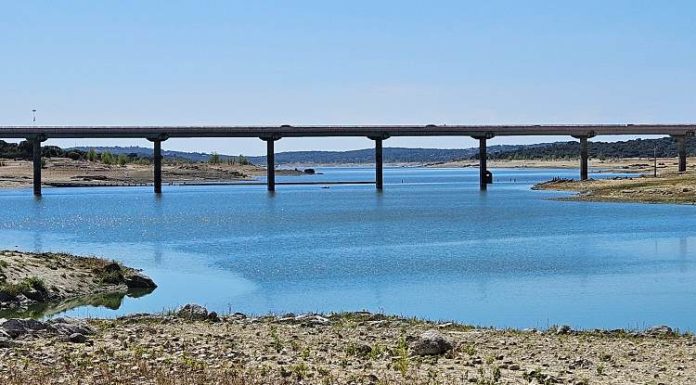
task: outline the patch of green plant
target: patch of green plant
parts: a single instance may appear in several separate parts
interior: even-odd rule
[[[113,270],[111,271],[103,271],[99,273],[99,279],[102,283],[107,284],[119,284],[125,281],[122,272]]]
[[[272,347],[279,353],[283,348],[283,344],[277,332],[277,328],[275,326],[271,326],[270,335],[272,341],[271,342]]]
[[[27,277],[18,283],[14,284],[10,283],[5,283],[0,286],[0,292],[4,293],[8,295],[16,297],[21,294],[25,295],[29,293],[34,290],[45,293],[47,290],[44,281],[37,277],[33,276],[31,277]]]
[[[290,371],[296,376],[298,380],[301,380],[305,378],[309,373],[309,367],[303,362],[291,366]]]
[[[400,372],[403,377],[405,377],[410,365],[410,359],[409,355],[408,346],[405,337],[402,335],[399,339],[395,348],[394,351],[396,354],[393,365],[396,370]]]

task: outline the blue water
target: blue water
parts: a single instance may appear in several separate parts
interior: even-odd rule
[[[394,168],[385,170],[385,192],[377,193],[372,185],[280,186],[273,196],[262,186],[167,186],[161,198],[152,194],[150,187],[45,189],[43,198],[35,201],[28,190],[0,191],[0,248],[45,251],[61,251],[112,258],[143,270],[160,285],[153,293],[140,298],[126,298],[118,310],[87,306],[69,311],[69,315],[109,317],[134,312],[155,312],[193,301],[218,311],[239,311],[249,313],[362,310],[502,327],[543,327],[563,323],[579,328],[639,328],[663,323],[685,330],[696,329],[696,206],[571,202],[551,199],[568,193],[529,190],[532,184],[555,176],[577,177],[577,170],[543,169],[494,169],[495,182],[485,194],[478,191],[478,169],[440,169]],[[370,180],[374,170],[325,168],[321,175],[279,178],[283,180]]]

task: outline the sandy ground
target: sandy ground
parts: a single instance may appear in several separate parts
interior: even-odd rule
[[[0,383],[5,384],[400,384],[638,384],[696,384],[696,346],[693,336],[659,332],[643,333],[589,331],[580,333],[557,328],[546,332],[482,329],[448,323],[435,323],[363,313],[326,316],[248,318],[240,314],[223,317],[216,322],[187,320],[174,316],[135,316],[117,320],[88,320],[89,324],[95,331],[85,343],[75,343],[46,332],[28,334],[9,342],[11,347],[0,348]],[[452,345],[451,349],[435,355],[422,355],[415,348],[422,333],[433,329]]]
[[[622,158],[620,159],[607,159],[603,160],[595,159],[590,159],[588,162],[591,172],[601,171],[610,172],[653,173],[654,161],[652,158]],[[572,168],[579,169],[579,159],[571,159],[569,160],[488,160],[487,164],[489,168]],[[657,158],[657,165],[658,174],[670,173],[678,171],[678,162],[676,158]],[[478,167],[479,164],[477,160],[469,160],[465,161],[461,161],[431,164],[426,167],[442,168],[459,167]],[[696,170],[696,158],[689,158],[687,161],[688,170]]]
[[[575,200],[628,202],[655,203],[696,204],[696,175],[692,172],[688,172],[682,175],[675,173],[663,175],[656,178],[649,176],[639,176],[632,178],[581,181],[564,179],[546,182],[536,185],[533,189],[541,189],[567,191],[575,191],[579,193],[571,198]]]
[[[47,160],[42,172],[42,181],[44,185],[65,186],[83,186],[138,185],[152,184],[153,179],[153,170],[151,165],[129,164],[123,167],[114,165],[104,165],[100,163],[84,161],[76,161],[65,158],[52,158]],[[203,183],[219,183],[252,180],[257,176],[265,175],[265,168],[253,165],[212,165],[204,163],[176,164],[165,163],[162,168],[164,184]],[[32,184],[33,172],[32,163],[28,161],[0,160],[0,187],[26,187]],[[276,175],[286,175],[301,174],[292,170],[277,170]]]

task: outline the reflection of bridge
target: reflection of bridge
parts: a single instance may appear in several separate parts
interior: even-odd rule
[[[669,135],[677,140],[680,173],[686,171],[686,156],[685,137],[694,135],[696,125],[682,124],[602,124],[598,125],[385,125],[363,126],[292,126],[288,125],[276,126],[0,126],[0,138],[24,138],[33,142],[34,194],[41,195],[41,143],[49,138],[145,138],[154,143],[154,191],[161,194],[161,142],[169,138],[214,137],[256,137],[267,142],[267,184],[269,192],[275,190],[274,142],[284,137],[367,137],[375,141],[376,189],[383,190],[383,174],[382,141],[393,136],[469,136],[479,140],[480,188],[486,190],[486,140],[498,136],[527,136],[568,135],[580,140],[580,178],[586,180],[588,176],[588,158],[587,139],[597,135]]]

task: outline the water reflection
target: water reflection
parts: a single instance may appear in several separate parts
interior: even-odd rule
[[[48,318],[61,314],[78,307],[90,307],[97,308],[101,307],[112,310],[118,310],[122,305],[125,297],[136,298],[140,298],[153,292],[155,289],[138,289],[126,292],[97,294],[77,297],[61,301],[40,303],[30,306],[26,309],[16,310],[0,310],[0,318],[11,318],[15,317],[22,318],[35,318],[33,319]]]

